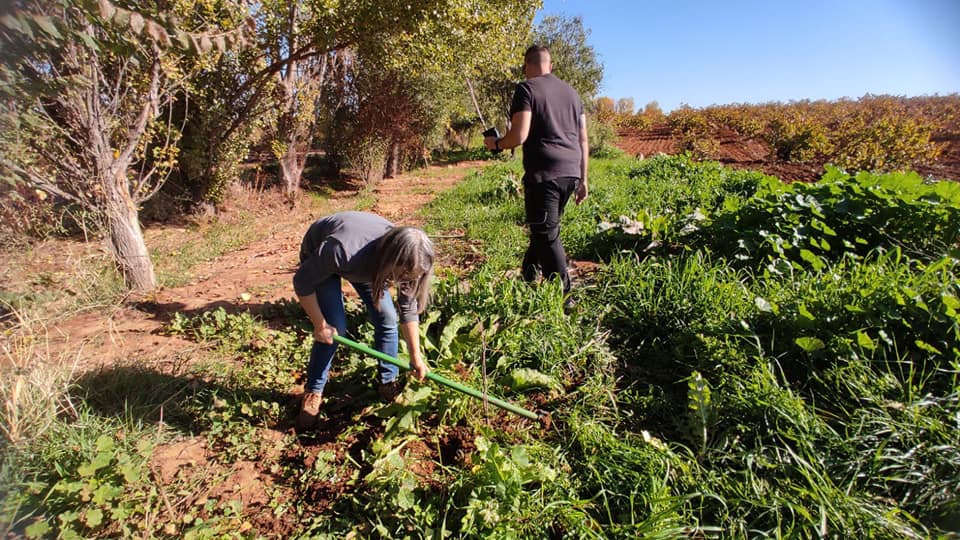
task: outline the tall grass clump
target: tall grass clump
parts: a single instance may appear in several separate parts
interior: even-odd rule
[[[956,264],[958,200],[955,187],[922,182],[914,175],[849,175],[833,169],[819,183],[786,185],[763,175],[730,175],[717,165],[691,163],[681,158],[660,158],[594,181],[591,197],[600,207],[568,215],[574,238],[604,262],[586,296],[617,358],[616,389],[620,431],[649,433],[697,460],[690,474],[702,488],[696,495],[685,486],[672,485],[688,523],[725,530],[737,537],[847,535],[882,538],[923,537],[957,511],[951,497],[957,482],[958,429],[949,414],[957,400],[960,359]],[[609,209],[634,209],[612,224]],[[635,187],[640,179],[647,193]]]
[[[7,329],[7,336],[0,344],[3,355],[2,365],[3,375],[0,379],[0,428],[4,448],[16,448],[28,444],[30,440],[47,432],[60,414],[73,409],[67,393],[78,358],[56,358],[50,352],[44,334],[35,331],[25,331],[22,317],[21,324],[15,329]]]
[[[929,265],[909,260],[897,250],[868,257],[862,262],[846,259],[830,267],[824,275],[803,273],[788,284],[765,281],[766,313],[757,312],[749,322],[770,355],[777,357],[784,379],[806,397],[837,432],[834,476],[879,497],[895,500],[900,507],[916,515],[933,516],[955,512],[956,504],[952,497],[960,477],[960,435],[954,415],[958,392],[960,324],[957,314],[957,260],[945,258]]]
[[[689,512],[690,496],[686,490],[696,490],[693,484],[696,465],[685,452],[677,453],[661,440],[645,431],[637,433],[619,432],[610,426],[587,415],[588,411],[578,409],[572,416],[568,425],[567,441],[572,442],[570,452],[577,466],[573,473],[581,494],[590,503],[585,506],[590,528],[605,531],[605,538],[683,538],[696,533],[717,532],[708,528],[700,528]]]
[[[852,478],[839,474],[835,464],[839,455],[844,455],[843,436],[834,429],[823,411],[817,407],[815,399],[796,390],[784,379],[775,359],[758,355],[755,368],[745,377],[716,376],[691,387],[689,409],[696,412],[703,408],[710,411],[696,427],[702,429],[703,437],[693,442],[698,464],[696,483],[707,486],[710,497],[704,497],[694,512],[702,522],[720,524],[744,537],[769,536],[826,536],[832,531],[842,531],[856,537],[889,538],[923,537],[910,513],[890,504],[868,490],[859,489]]]
[[[470,276],[470,289],[462,288],[463,278],[452,277],[438,283],[436,289],[435,318],[425,322],[430,328],[426,342],[435,349],[438,367],[451,369],[456,365],[464,366],[471,376],[469,383],[503,389],[511,394],[537,392],[555,405],[570,400],[570,389],[589,390],[597,402],[610,402],[608,377],[613,374],[612,360],[603,335],[597,333],[595,322],[585,318],[570,317],[564,314],[562,290],[559,281],[546,282],[536,286],[485,268]]]
[[[109,255],[95,250],[94,246],[85,246],[80,254],[65,246],[63,240],[50,240],[39,248],[28,249],[24,257],[9,257],[10,265],[2,271],[6,284],[0,292],[0,319],[11,332],[22,332],[28,329],[44,332],[44,325],[51,327],[63,320],[84,311],[114,307],[127,295],[122,279]],[[54,261],[42,259],[49,249],[55,249],[59,255]],[[29,324],[24,324],[23,319],[29,320]]]
[[[588,301],[594,313],[602,314],[602,326],[610,332],[609,340],[617,356],[617,390],[620,396],[643,396],[622,405],[634,415],[633,421],[646,426],[654,423],[659,434],[673,433],[675,438],[687,428],[676,412],[685,410],[687,387],[685,382],[695,371],[711,375],[720,370],[743,374],[753,365],[738,336],[743,333],[742,316],[754,307],[742,273],[702,254],[694,254],[688,257],[638,258],[628,255],[615,256],[596,276],[597,284]]]

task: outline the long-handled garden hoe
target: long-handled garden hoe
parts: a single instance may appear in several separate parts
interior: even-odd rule
[[[501,408],[532,420],[538,420],[544,427],[549,428],[551,421],[548,412],[540,415],[479,391],[475,389],[444,377],[430,370],[426,376],[427,378],[466,394],[493,404]],[[405,370],[411,370],[407,362],[392,357],[362,344],[338,335],[334,335],[333,340],[379,359],[395,365]]]

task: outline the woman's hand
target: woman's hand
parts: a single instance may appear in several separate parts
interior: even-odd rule
[[[420,349],[419,334],[419,324],[415,321],[410,321],[400,324],[400,330],[406,342],[408,350],[411,356],[410,367],[414,376],[416,377],[418,381],[422,382],[429,370],[422,357],[422,353]]]
[[[423,360],[417,356],[416,356],[411,359],[411,368],[412,372],[418,381],[422,382],[425,378],[427,373],[429,372],[429,368]]]
[[[333,337],[338,333],[335,327],[327,324],[317,300],[315,293],[299,297],[298,299],[305,312],[313,325],[314,329],[313,333],[316,341],[330,345],[333,344]]]
[[[337,329],[333,326],[329,325],[322,319],[319,323],[314,326],[314,337],[316,341],[329,345],[333,344],[333,336],[338,335]]]

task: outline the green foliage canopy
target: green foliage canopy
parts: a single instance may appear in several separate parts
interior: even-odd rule
[[[578,16],[570,18],[562,16],[546,16],[533,32],[532,42],[547,47],[550,51],[555,75],[567,82],[579,92],[584,102],[591,102],[597,93],[603,76],[603,67],[594,48],[588,42],[589,30],[584,28],[582,18]]]

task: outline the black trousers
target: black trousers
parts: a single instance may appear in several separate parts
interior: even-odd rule
[[[529,229],[529,245],[522,262],[522,274],[525,281],[535,281],[542,275],[547,280],[559,275],[565,292],[570,291],[570,282],[566,264],[566,255],[560,240],[560,220],[563,214],[564,208],[575,190],[579,179],[575,177],[563,177],[535,183],[524,181],[524,192],[526,219]]]

